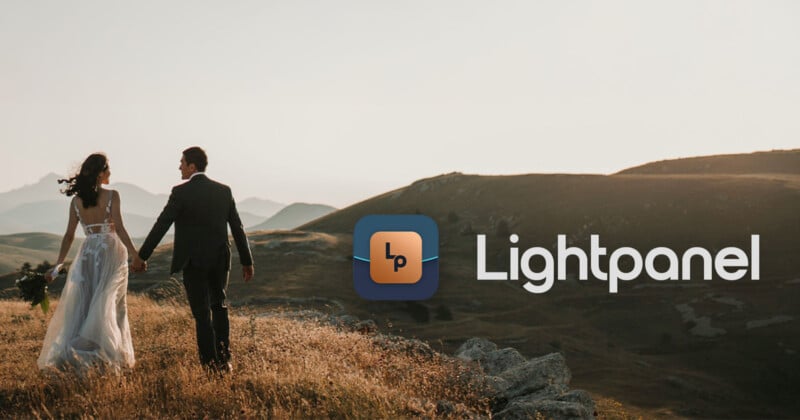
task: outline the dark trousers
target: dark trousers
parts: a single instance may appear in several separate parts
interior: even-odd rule
[[[199,267],[188,264],[183,271],[183,280],[191,310],[196,323],[196,335],[201,364],[208,366],[224,364],[230,360],[229,341],[229,326],[228,309],[225,303],[229,272],[228,265],[223,262],[212,267]]]

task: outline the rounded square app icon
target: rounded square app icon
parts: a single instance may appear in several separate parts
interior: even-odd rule
[[[362,217],[355,225],[353,236],[353,272],[354,286],[358,294],[363,298],[371,300],[422,300],[430,298],[438,290],[439,274],[438,247],[438,228],[435,222],[428,216],[416,214],[410,215],[370,215]]]
[[[417,283],[422,277],[422,237],[416,232],[383,232],[375,232],[370,239],[370,276],[374,282],[382,284],[410,284]]]

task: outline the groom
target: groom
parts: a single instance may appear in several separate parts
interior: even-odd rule
[[[244,282],[250,281],[254,274],[253,260],[247,239],[229,187],[209,179],[204,172],[207,165],[207,156],[202,148],[191,147],[183,151],[179,169],[183,180],[189,180],[173,188],[166,205],[139,251],[140,258],[146,261],[171,225],[175,224],[174,246],[170,273],[183,272],[183,280],[192,313],[196,323],[196,334],[201,364],[213,370],[230,371],[229,330],[228,310],[225,301],[231,258],[231,253],[227,227],[230,226],[243,270]],[[135,272],[146,269],[146,263],[133,268]]]

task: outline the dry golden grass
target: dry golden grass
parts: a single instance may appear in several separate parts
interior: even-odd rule
[[[119,375],[92,372],[83,380],[72,374],[46,375],[37,370],[36,362],[49,318],[19,301],[0,301],[0,355],[0,418],[17,417],[186,418],[339,417],[356,418],[441,417],[436,408],[438,400],[456,402],[456,409],[445,414],[453,416],[470,412],[488,415],[488,405],[468,367],[447,358],[415,356],[402,351],[381,349],[370,336],[338,331],[332,327],[280,318],[260,318],[231,315],[231,338],[234,357],[234,375],[210,378],[199,366],[193,322],[188,307],[181,302],[160,303],[139,295],[129,295],[128,304],[136,357],[136,367]]]
[[[625,406],[621,403],[611,398],[601,397],[595,397],[597,416],[598,420],[642,420],[646,418],[662,418],[662,416],[657,416],[650,412],[650,413],[637,410],[634,408]]]

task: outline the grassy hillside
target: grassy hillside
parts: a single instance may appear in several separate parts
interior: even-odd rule
[[[200,370],[194,338],[194,326],[188,307],[182,304],[157,303],[145,297],[130,295],[128,302],[137,365],[120,377],[95,373],[83,381],[65,373],[49,377],[39,373],[35,365],[48,320],[40,311],[29,311],[23,302],[0,301],[0,320],[4,325],[0,344],[0,417],[45,417],[158,418],[342,417],[385,418],[429,416],[438,417],[436,405],[440,399],[457,403],[451,416],[466,412],[487,413],[488,405],[476,392],[476,385],[470,382],[469,367],[438,355],[427,356],[381,346],[373,336],[338,331],[332,327],[278,317],[233,315],[231,328],[235,375],[210,379]]]
[[[744,154],[715,155],[658,161],[649,163],[620,171],[619,174],[766,174],[770,173],[777,174],[800,174],[800,148],[790,150],[777,150]]]
[[[29,262],[34,265],[46,260],[53,263],[57,258],[63,236],[41,232],[33,232],[4,235],[0,235],[0,288],[4,287],[3,280],[7,274],[14,272],[25,262]],[[75,238],[68,254],[67,261],[71,260],[76,254],[83,240],[83,233],[77,229]],[[173,236],[171,230],[163,239],[164,244],[172,241]],[[132,240],[137,246],[144,242],[144,237],[133,237]]]
[[[57,259],[57,255],[61,244],[61,237],[53,234],[45,233],[20,233],[22,234],[0,235],[0,276],[16,271],[25,262],[29,262],[35,266],[45,260],[53,262]],[[77,238],[69,255],[70,257],[74,256],[81,241],[82,240]],[[0,288],[7,286],[0,278]]]
[[[51,252],[53,251],[57,252],[60,246],[61,237],[53,234],[38,232],[40,233],[32,233],[5,235],[0,236],[0,244],[8,246],[12,246],[20,248]]]

